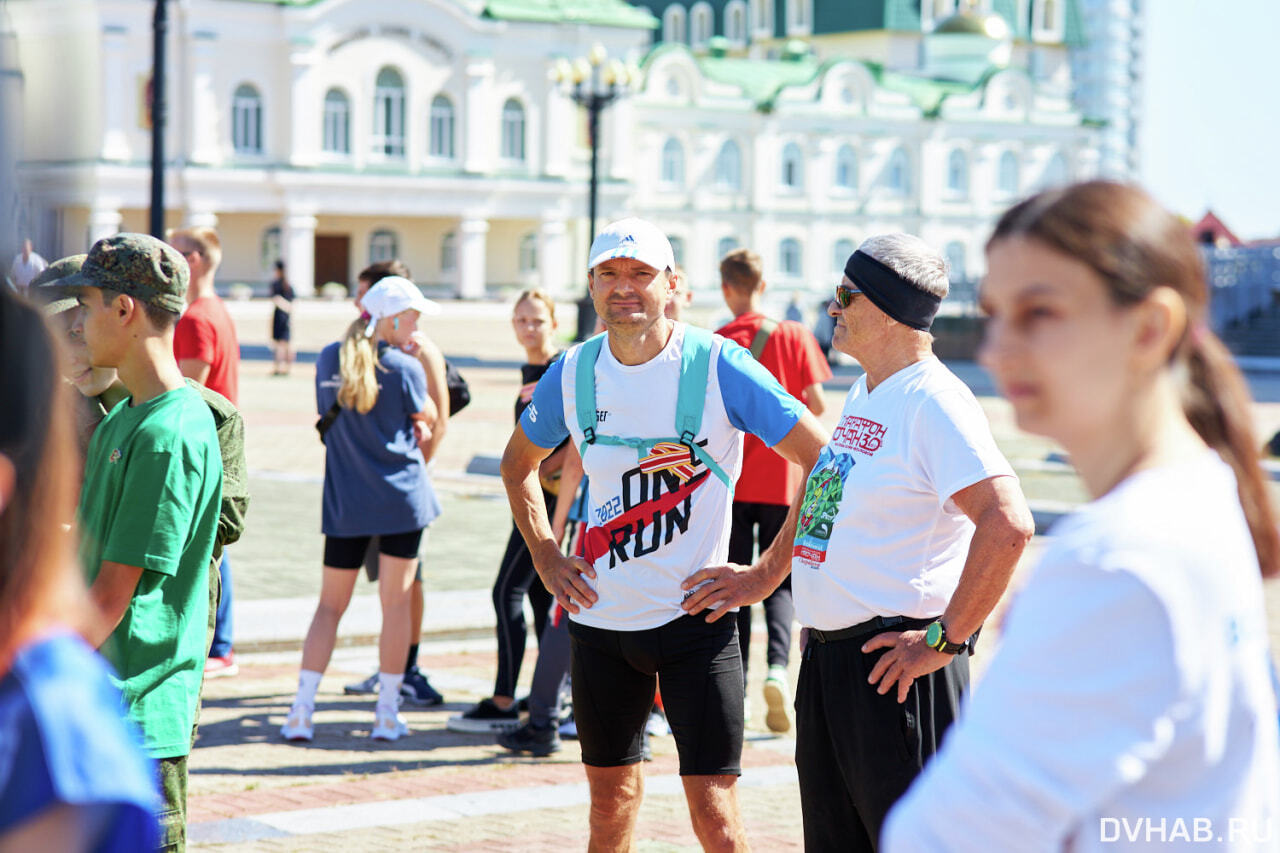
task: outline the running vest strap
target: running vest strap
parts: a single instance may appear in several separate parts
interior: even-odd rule
[[[728,475],[707,451],[695,442],[701,425],[706,393],[712,341],[711,332],[686,325],[682,347],[679,384],[675,416],[675,436],[650,438],[627,438],[596,433],[595,365],[607,333],[602,333],[586,340],[581,346],[575,372],[575,401],[578,425],[585,437],[579,452],[585,460],[588,445],[596,444],[633,447],[639,460],[651,454],[656,444],[675,443],[683,445],[733,492],[734,484]]]

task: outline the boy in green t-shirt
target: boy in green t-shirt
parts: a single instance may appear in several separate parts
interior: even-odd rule
[[[128,713],[142,731],[146,750],[158,762],[165,804],[159,816],[164,830],[162,849],[185,850],[187,759],[202,677],[208,605],[208,569],[217,530],[223,469],[213,419],[201,396],[187,385],[172,354],[173,329],[184,302],[189,270],[184,259],[163,242],[142,234],[120,234],[95,242],[78,273],[63,279],[65,286],[78,288],[81,316],[73,330],[83,335],[93,366],[114,367],[131,395],[102,419],[89,445],[79,511],[82,538],[81,553],[94,600],[104,615],[98,631],[91,638],[117,670]]]

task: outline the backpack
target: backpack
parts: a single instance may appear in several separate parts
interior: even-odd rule
[[[584,460],[589,445],[596,444],[633,447],[640,460],[657,450],[662,451],[669,449],[658,445],[671,445],[672,452],[681,446],[687,449],[691,457],[699,460],[733,492],[734,484],[730,477],[705,449],[696,443],[696,435],[701,426],[706,391],[712,341],[711,333],[703,329],[685,326],[674,428],[675,436],[650,438],[622,437],[598,434],[595,429],[596,424],[595,365],[607,333],[602,333],[590,338],[581,345],[575,372],[576,412],[578,425],[585,437],[579,450]]]

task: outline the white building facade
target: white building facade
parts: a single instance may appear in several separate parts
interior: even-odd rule
[[[633,92],[602,114],[599,207],[602,221],[629,213],[649,217],[666,227],[696,289],[715,288],[719,256],[738,244],[760,250],[775,288],[823,290],[861,237],[882,230],[910,230],[945,250],[959,279],[981,271],[981,245],[1000,210],[1035,187],[1096,173],[1097,135],[1069,105],[1070,75],[1062,45],[971,30],[992,13],[955,16],[943,0],[915,18],[915,32],[885,29],[829,38],[822,33],[823,5],[783,13],[787,35],[810,34],[806,45],[783,50],[778,34],[732,3],[686,9],[685,20],[698,25],[698,45],[662,43],[664,16],[620,0],[585,0],[554,6],[530,0],[183,0],[170,3],[166,224],[214,224],[225,247],[219,283],[265,281],[279,256],[300,292],[327,281],[350,283],[365,264],[398,256],[421,284],[475,297],[497,289],[538,286],[563,296],[580,294],[585,278],[588,144],[582,112],[547,74],[559,60],[586,56],[595,44],[640,72]],[[72,254],[115,230],[147,230],[150,179],[147,92],[151,61],[151,4],[127,0],[9,0],[21,80],[17,207],[46,255]]]

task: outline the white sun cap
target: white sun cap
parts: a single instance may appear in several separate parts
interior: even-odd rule
[[[596,235],[589,252],[589,269],[593,269],[602,262],[617,258],[629,258],[638,260],[660,271],[675,267],[674,255],[668,238],[658,227],[645,220],[632,217],[610,223]]]
[[[387,276],[378,281],[361,299],[362,309],[372,317],[365,335],[371,335],[378,320],[393,316],[409,309],[415,309],[425,316],[441,314],[442,307],[437,303],[425,297],[414,283],[400,276]]]

